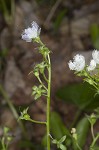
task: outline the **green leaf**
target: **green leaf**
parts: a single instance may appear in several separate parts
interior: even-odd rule
[[[62,137],[59,141],[59,143],[63,143],[65,141],[66,137],[66,135]]]
[[[63,150],[67,149],[66,148],[62,143],[65,141],[66,137],[67,136],[64,136],[58,141],[55,139],[52,140],[52,143],[57,145],[57,148],[59,148]]]
[[[92,41],[93,44],[96,49],[99,49],[99,26],[96,24],[92,24],[90,28],[90,32]]]
[[[90,124],[87,118],[85,117],[81,119],[78,123],[76,127],[77,139],[78,144],[82,149],[85,144],[87,138],[88,132],[90,129]],[[75,144],[74,142],[74,150],[78,150]]]
[[[36,94],[34,97],[35,101],[36,100],[41,97],[41,94]]]
[[[62,20],[66,14],[67,13],[67,9],[66,8],[62,10],[61,10],[57,16],[55,20],[54,25],[55,30],[57,30],[59,27],[62,21]]]
[[[93,42],[95,42],[99,35],[99,26],[96,24],[92,24],[90,28],[90,32],[91,36]]]
[[[67,148],[62,144],[60,144],[60,149],[63,150],[67,150]]]
[[[57,140],[55,139],[53,139],[52,142],[53,144],[57,144]]]
[[[87,83],[78,83],[80,84],[76,84],[68,85],[58,90],[56,94],[58,97],[68,103],[72,103],[79,107],[79,109],[93,110],[99,106],[99,95],[94,96],[96,92],[93,88],[92,86]]]
[[[61,119],[61,118],[58,113],[54,112],[51,112],[51,132],[53,136],[55,139],[59,139],[65,135],[70,136],[70,135],[69,131],[63,123]],[[64,126],[64,131],[63,129]]]
[[[95,150],[99,150],[99,145],[96,145],[92,148]]]
[[[58,140],[62,138],[60,137],[64,137],[62,136],[66,135],[67,139],[66,138],[65,144],[69,146],[71,143],[71,137],[69,136],[71,136],[68,129],[67,128],[64,124],[62,120],[61,119],[60,115],[59,114],[55,112],[51,112],[51,133],[54,138],[54,139],[58,139]]]
[[[32,94],[33,96],[34,94],[34,99],[36,100],[42,96],[42,95],[46,93],[45,89],[43,89],[42,85],[37,86],[39,87],[36,86],[32,87],[32,91],[33,89]]]
[[[32,89],[32,90],[36,90],[37,88],[37,86],[33,86]]]

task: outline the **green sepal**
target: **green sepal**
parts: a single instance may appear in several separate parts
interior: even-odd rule
[[[19,119],[24,120],[30,120],[30,117],[27,112],[29,108],[28,106],[27,108],[22,111],[24,112],[21,112],[21,117],[20,115]]]
[[[66,137],[67,136],[63,136],[60,140],[52,139],[52,143],[55,144],[56,144],[57,148],[60,148],[62,150],[66,150],[66,148],[62,143],[65,141]]]
[[[97,119],[96,115],[93,113],[89,116],[87,114],[86,116],[92,126],[93,125],[96,123]]]
[[[42,62],[38,64],[34,67],[34,75],[37,76],[39,75],[39,73],[43,74],[45,69],[48,65],[44,60],[43,62]]]
[[[39,53],[42,54],[46,59],[46,57],[50,52],[48,48],[44,46],[40,46],[39,49]]]
[[[34,99],[36,100],[42,96],[42,95],[46,93],[46,91],[43,87],[42,85],[37,86],[39,87],[36,86],[32,87],[32,91],[33,89],[32,94],[33,96],[34,94]]]

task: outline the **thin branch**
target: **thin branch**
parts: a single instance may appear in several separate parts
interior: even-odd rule
[[[44,84],[42,82],[40,78],[41,77],[37,77],[37,78],[41,84],[46,90],[47,92],[48,90]]]
[[[27,121],[30,121],[34,123],[41,124],[45,124],[46,126],[46,122],[39,121],[30,119]]]
[[[43,72],[43,76],[46,82],[48,83],[48,79],[46,77],[44,73]]]

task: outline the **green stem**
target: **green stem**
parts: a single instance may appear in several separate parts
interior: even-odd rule
[[[48,82],[48,89],[47,89],[47,111],[46,112],[47,113],[47,123],[46,123],[46,126],[47,126],[47,150],[50,150],[50,93],[51,93],[51,62],[50,62],[50,57],[49,54],[47,55],[48,56],[48,67],[47,68],[48,69],[48,80],[47,81]],[[39,40],[39,43],[40,45],[45,47],[45,46],[40,39],[38,39]],[[46,58],[45,58],[46,59]],[[47,61],[47,60],[46,61]]]
[[[40,45],[45,47],[45,46],[41,40],[40,39],[39,37],[37,40]]]
[[[78,149],[81,150],[82,150],[78,144],[77,142],[76,144]]]
[[[48,83],[48,81],[44,73],[43,72],[43,76],[46,82]]]
[[[37,77],[42,86],[44,87],[46,91],[48,90],[44,84],[42,82],[39,76]]]
[[[93,126],[93,125],[91,125],[91,130],[93,141],[95,137],[94,135]]]
[[[47,150],[50,150],[50,135],[49,137],[50,133],[50,97],[51,83],[51,66],[50,57],[48,53],[48,60],[49,64],[48,69],[49,78],[48,79],[48,91],[47,104]]]
[[[87,77],[93,81],[93,85],[98,91],[98,88],[96,83],[87,71]]]
[[[95,144],[99,137],[99,134],[97,134],[97,135],[94,139],[90,147],[90,150],[95,150],[93,148]]]
[[[30,121],[34,123],[41,124],[45,124],[46,126],[46,122],[38,121],[30,119],[27,120]]]
[[[4,136],[1,141],[2,145],[2,149],[5,150],[7,150],[5,146],[4,139],[5,141]]]
[[[19,117],[19,116],[15,108],[11,102],[11,101],[6,93],[1,85],[0,86],[0,91],[8,105],[11,110],[13,114],[16,119],[17,121]],[[24,126],[20,120],[18,122],[21,128],[26,139],[27,139],[27,135],[25,130],[24,127]]]

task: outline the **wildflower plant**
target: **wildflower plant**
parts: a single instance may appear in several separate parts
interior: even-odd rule
[[[27,108],[21,112],[21,117],[20,115],[19,119],[22,119],[33,122],[33,123],[37,123],[42,124],[46,126],[46,130],[47,144],[47,150],[50,150],[50,141],[51,137],[50,128],[50,105],[51,87],[51,66],[50,55],[50,51],[46,46],[41,40],[40,37],[40,33],[41,29],[36,22],[33,21],[31,25],[31,27],[29,27],[23,31],[22,35],[22,39],[26,41],[27,42],[34,42],[38,44],[38,51],[42,56],[42,62],[36,65],[35,64],[34,70],[29,73],[33,73],[36,78],[38,79],[39,83],[39,85],[38,86],[34,85],[32,88],[32,95],[33,95],[35,100],[37,100],[42,96],[46,97],[47,101],[46,116],[46,121],[39,121],[31,119],[30,115],[28,113],[28,108]],[[65,139],[65,137],[64,137],[59,141],[54,141],[54,145],[55,143],[58,147],[59,148],[63,150],[66,150],[66,148],[62,143]],[[42,81],[41,77],[42,75],[43,79]],[[53,139],[52,142],[53,144]]]
[[[82,55],[76,54],[78,55],[74,56],[73,61],[70,60],[68,64],[70,69],[70,70],[74,70],[76,75],[81,76],[85,77],[84,78],[84,81],[88,82],[89,84],[93,86],[96,90],[96,93],[99,93],[99,73],[98,75],[99,67],[99,51],[97,50],[93,50],[92,53],[92,60],[91,58],[90,63],[88,66],[85,61],[85,57]]]
[[[88,66],[85,61],[85,57],[82,55],[76,54],[78,55],[74,56],[73,61],[70,60],[68,64],[70,69],[70,70],[74,70],[76,75],[78,76],[82,76],[84,77],[84,81],[88,82],[91,85],[95,88],[96,92],[96,94],[99,94],[99,51],[97,50],[93,50],[92,53],[92,60],[91,58],[90,63]],[[95,109],[96,113],[92,113],[90,116],[86,115],[87,118],[91,126],[92,142],[90,146],[89,150],[92,150],[99,149],[99,146],[97,149],[96,147],[96,143],[99,138],[99,134],[98,132],[95,136],[94,131],[94,126],[97,120],[98,118],[99,120],[99,108]],[[71,132],[73,139],[74,143],[77,147],[76,148],[77,150],[81,150],[83,149],[79,146],[78,141],[78,135],[75,128],[72,128]]]
[[[67,134],[57,140],[53,138],[50,132],[50,109],[51,89],[51,70],[50,51],[42,41],[41,42],[40,35],[41,29],[36,22],[33,21],[31,25],[31,27],[29,27],[23,31],[22,35],[22,39],[26,41],[27,42],[33,42],[37,43],[38,47],[38,51],[42,56],[42,62],[38,64],[35,65],[34,70],[29,73],[32,73],[38,79],[39,85],[34,85],[32,88],[32,95],[34,96],[34,100],[37,100],[43,96],[45,97],[47,101],[46,114],[46,121],[40,121],[31,119],[30,114],[29,116],[28,111],[29,107],[25,109],[24,109],[19,118],[19,119],[29,121],[33,123],[36,123],[41,124],[46,126],[46,136],[47,146],[47,150],[50,150],[51,148],[51,140],[53,144],[56,144],[57,148],[63,150],[67,150],[67,144],[66,146],[63,144],[65,140],[68,140]],[[68,64],[70,69],[70,70],[74,70],[76,75],[85,77],[84,78],[84,81],[88,82],[90,84],[95,88],[97,94],[98,93],[99,95],[99,76],[98,72],[99,58],[99,52],[98,50],[94,50],[92,53],[92,58],[89,65],[86,64],[85,56],[77,54],[78,55],[74,56],[73,61],[70,60]],[[90,123],[91,127],[92,139],[93,139],[91,144],[89,150],[95,150],[96,143],[99,137],[99,132],[96,136],[94,133],[93,127],[99,117],[99,108],[98,110],[97,108],[96,113],[89,115],[91,116],[86,115],[86,120],[84,118],[84,122],[87,120],[87,123]],[[73,149],[76,150],[82,150],[82,147],[80,147],[79,142],[79,136],[75,128],[72,128],[70,136],[73,142]]]

